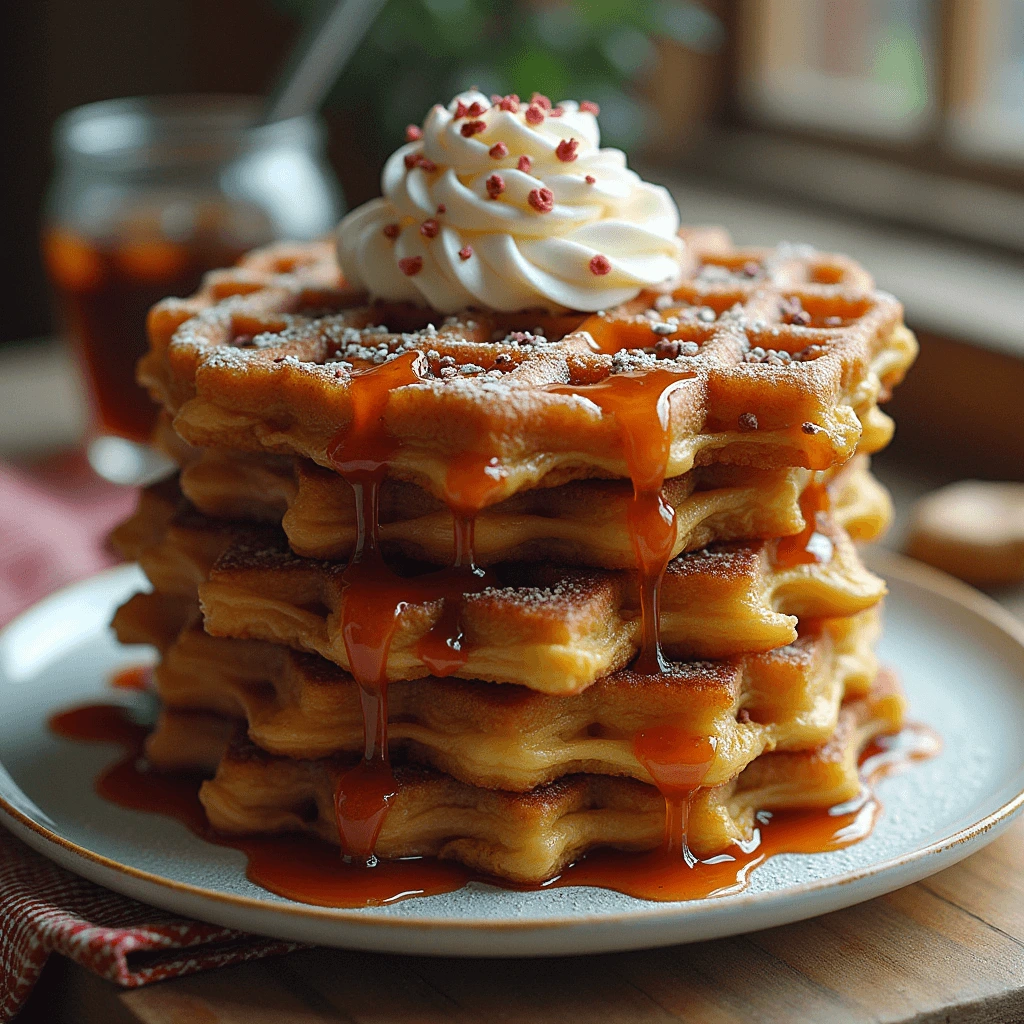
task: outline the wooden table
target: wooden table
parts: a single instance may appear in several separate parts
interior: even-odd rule
[[[808,921],[734,938],[663,949],[574,958],[485,960],[415,958],[328,950],[309,951],[125,992],[55,957],[20,1024],[69,1021],[102,1024],[310,1024],[345,1021],[354,1024],[543,1024],[639,1024],[681,1021],[706,1024],[903,1022],[957,1024],[1020,1024],[1024,1019],[1024,818],[1006,834],[968,860],[922,882],[864,904]]]

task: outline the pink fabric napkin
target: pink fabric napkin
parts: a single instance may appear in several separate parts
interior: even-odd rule
[[[83,459],[68,456],[48,465],[37,478],[0,464],[0,626],[46,594],[109,565],[113,560],[104,547],[105,537],[112,527],[130,512],[136,497],[131,489],[116,487],[91,475]]]
[[[28,996],[50,952],[59,952],[114,983],[128,987],[292,950],[297,944],[249,936],[232,930],[179,918],[109,891],[58,867],[0,828],[0,1024],[12,1020]],[[0,464],[0,626],[46,594],[111,564],[115,560],[105,547],[106,534],[135,507],[136,492],[98,481],[81,457],[66,457],[30,475]]]

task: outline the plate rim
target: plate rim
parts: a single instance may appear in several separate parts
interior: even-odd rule
[[[332,908],[291,902],[271,903],[264,899],[221,892],[128,865],[75,843],[29,817],[0,793],[0,821],[18,836],[25,829],[36,841],[29,844],[45,857],[59,849],[64,855],[56,862],[75,873],[75,858],[99,869],[166,892],[235,909],[330,924],[402,931],[509,932],[520,933],[594,925],[639,924],[652,926],[705,914],[708,900],[667,902],[637,901],[637,907],[617,912],[588,912],[524,920],[380,915],[353,908]],[[960,846],[982,845],[997,835],[1024,806],[1024,787],[991,812],[951,834],[903,854],[836,875],[761,893],[741,893],[728,897],[729,911],[764,907],[784,895],[795,902],[831,890],[846,889],[887,873],[903,872],[921,862],[940,856]],[[1017,649],[1024,679],[1024,624],[992,598],[944,572],[888,549],[873,547],[864,551],[866,563],[880,574],[938,596],[981,618],[1012,640]],[[133,562],[108,568],[60,589],[29,607],[0,629],[0,640],[50,605],[65,601],[77,590],[96,585],[101,580],[138,573],[138,567]]]

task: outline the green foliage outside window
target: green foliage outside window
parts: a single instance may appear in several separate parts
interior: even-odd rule
[[[486,94],[515,92],[528,97],[535,89],[555,99],[589,99],[600,103],[603,140],[627,150],[643,138],[646,116],[633,87],[655,71],[654,37],[669,37],[701,53],[718,49],[725,33],[718,19],[698,3],[687,0],[589,0],[570,4],[541,0],[389,0],[333,90],[328,103],[359,110],[364,115],[369,135],[361,144],[381,157],[395,148],[407,123],[419,123],[433,102],[446,102],[457,92],[474,84]],[[304,19],[315,13],[318,0],[272,0],[278,8]]]

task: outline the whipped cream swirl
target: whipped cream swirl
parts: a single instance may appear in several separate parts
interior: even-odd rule
[[[678,276],[682,244],[677,235],[680,215],[666,189],[646,182],[628,168],[622,151],[600,147],[595,105],[565,101],[554,107],[541,95],[526,103],[513,96],[490,100],[474,90],[459,96],[447,107],[434,105],[421,129],[410,125],[409,142],[389,157],[382,174],[382,197],[364,204],[342,219],[337,238],[339,262],[349,284],[366,289],[375,300],[411,301],[447,314],[471,307],[507,311],[535,308],[597,311],[634,298],[642,288],[666,284]]]

